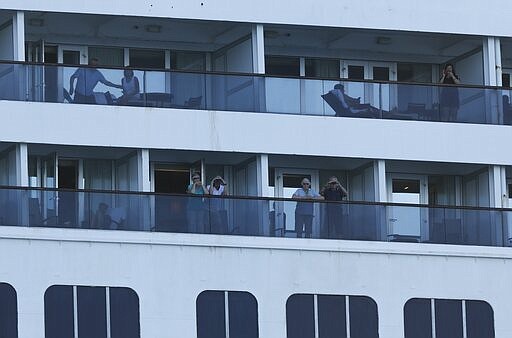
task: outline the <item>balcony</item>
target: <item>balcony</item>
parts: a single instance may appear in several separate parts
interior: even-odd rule
[[[78,103],[148,107],[268,113],[402,120],[437,121],[464,123],[507,125],[512,124],[512,108],[510,102],[511,90],[498,87],[458,86],[370,81],[360,81],[267,76],[251,74],[232,74],[185,72],[157,70],[132,69],[139,84],[139,92],[123,96],[121,85],[125,68],[96,68],[85,66],[81,76],[74,80],[74,87],[93,87],[86,95],[73,94],[70,89],[70,79],[79,67],[8,62],[0,62],[0,99],[5,100],[41,102]],[[102,74],[108,85],[93,79],[94,85],[88,83],[87,76],[97,76],[96,69]]]
[[[389,203],[306,201],[287,199],[244,197],[225,197],[101,191],[78,191],[34,188],[1,187],[0,192],[0,225],[13,226],[88,229],[234,235],[276,237],[331,239],[451,244],[506,247],[511,245],[512,229],[512,209],[449,207]],[[301,211],[307,209],[313,212],[311,227],[300,228],[295,226],[298,214],[290,211],[295,209],[299,202]]]

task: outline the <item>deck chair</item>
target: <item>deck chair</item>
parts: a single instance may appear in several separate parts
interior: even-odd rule
[[[187,100],[185,101],[184,106],[187,108],[200,108],[202,101],[202,96],[197,96],[199,97],[191,97]]]

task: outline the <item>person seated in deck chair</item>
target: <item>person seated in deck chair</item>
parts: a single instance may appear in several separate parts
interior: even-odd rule
[[[359,101],[360,99],[361,98],[355,99],[351,98],[347,95],[345,94],[344,90],[344,86],[341,84],[335,84],[334,89],[330,90],[330,94],[331,93],[338,99],[341,104],[343,108],[343,113],[350,113],[355,114],[368,110],[365,108],[358,108],[352,107],[347,103],[347,99],[351,99],[353,101]]]

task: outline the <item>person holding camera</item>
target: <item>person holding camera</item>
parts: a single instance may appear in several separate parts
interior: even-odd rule
[[[457,114],[459,107],[459,95],[458,88],[454,87],[447,86],[441,88],[440,93],[440,112],[442,121],[457,121]],[[456,73],[453,64],[446,64],[443,70],[440,81],[441,84],[454,85],[460,84],[460,80]]]
[[[194,233],[204,233],[205,229],[204,228],[204,203],[202,198],[196,195],[207,195],[208,191],[201,182],[201,178],[199,174],[195,173],[192,177],[192,182],[187,189],[187,193],[196,196],[188,198],[187,218],[189,227],[188,231]]]

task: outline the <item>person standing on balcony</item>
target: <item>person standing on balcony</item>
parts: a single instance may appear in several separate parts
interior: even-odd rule
[[[457,114],[459,107],[459,95],[458,88],[454,87],[450,87],[446,86],[441,88],[440,93],[440,105],[441,121],[457,121]],[[456,85],[460,84],[460,78],[456,75],[454,67],[452,64],[446,64],[444,68],[441,76],[440,83],[445,84],[452,85]]]
[[[113,83],[105,79],[102,73],[97,68],[99,61],[97,58],[91,58],[89,62],[89,67],[79,68],[74,72],[70,78],[69,95],[74,96],[73,103],[79,103],[96,104],[94,93],[94,89],[99,81],[100,82],[107,86],[122,89],[122,86]],[[76,89],[74,86],[75,79],[77,80],[76,85]]]
[[[214,198],[209,198],[209,207],[210,213],[211,231],[212,233],[223,234],[227,233],[227,215],[226,211],[224,207],[224,200],[220,198]],[[227,196],[226,181],[220,176],[216,176],[207,187],[208,193],[214,196]]]
[[[343,226],[343,205],[339,203],[326,203],[325,207],[326,213],[325,212],[328,232],[328,238],[345,238]],[[343,200],[348,194],[347,190],[343,187],[335,176],[331,176],[326,184],[323,188],[320,193],[326,201],[338,202]]]
[[[303,178],[302,183],[301,181],[302,188],[297,189],[297,191],[291,197],[298,200],[295,211],[295,229],[297,238],[302,238],[302,233],[304,232],[306,238],[311,238],[312,234],[312,223],[314,215],[314,203],[303,201],[306,200],[321,200],[324,198],[311,188],[311,181],[307,178]]]
[[[199,197],[190,197],[188,200],[188,205],[187,216],[189,228],[188,231],[194,233],[205,233],[204,224],[204,205],[203,198]],[[187,193],[193,195],[207,195],[208,191],[201,182],[201,178],[199,174],[195,173],[192,177],[192,182],[187,189]]]

